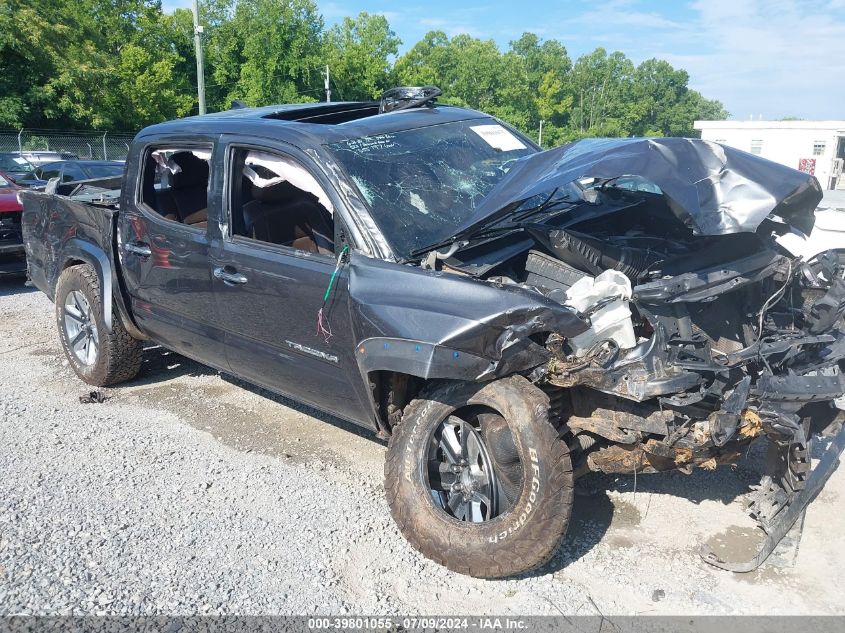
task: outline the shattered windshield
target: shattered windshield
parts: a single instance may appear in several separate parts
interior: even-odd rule
[[[368,204],[375,220],[397,254],[406,259],[416,249],[447,240],[464,220],[470,217],[478,204],[508,171],[510,163],[524,156],[535,153],[535,149],[493,119],[474,119],[349,140],[329,145]]]

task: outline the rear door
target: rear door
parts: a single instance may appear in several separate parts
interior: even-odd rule
[[[189,142],[162,140],[140,148],[140,154],[129,158],[139,167],[129,170],[119,217],[117,248],[134,314],[140,329],[169,348],[195,359],[223,369],[227,368],[222,332],[216,328],[216,307],[212,286],[209,256],[208,214],[216,212],[213,197],[208,195],[218,174],[212,164],[213,139],[193,140]]]
[[[335,249],[334,211],[337,201],[329,196],[330,189],[305,157],[292,148],[267,148],[232,143],[226,152],[227,190],[224,196],[224,233],[211,256],[219,315],[227,333],[227,350],[230,367],[237,374],[277,392],[281,392],[348,419],[369,425],[371,418],[369,405],[358,391],[362,384],[355,360],[347,294],[348,277],[344,266],[337,267],[340,248]]]

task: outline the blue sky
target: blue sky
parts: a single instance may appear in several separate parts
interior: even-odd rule
[[[462,33],[496,41],[502,48],[525,31],[562,41],[573,58],[597,47],[622,51],[636,63],[652,57],[662,58],[690,72],[690,85],[708,97],[721,100],[734,119],[797,117],[812,119],[845,119],[845,0],[699,0],[695,1],[657,0],[610,0],[593,2],[565,0],[460,2],[440,0],[398,2],[394,0],[318,0],[318,5],[328,25],[361,11],[384,14],[407,49],[429,30],[442,30],[450,35]],[[165,9],[191,5],[189,0],[164,0]]]

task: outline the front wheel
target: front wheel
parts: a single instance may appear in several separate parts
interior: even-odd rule
[[[96,386],[105,386],[134,378],[141,369],[143,348],[141,342],[129,335],[115,310],[111,333],[106,330],[100,296],[100,283],[96,271],[90,265],[82,264],[66,268],[59,277],[54,297],[58,330],[65,354],[75,373],[87,383]]]
[[[385,487],[392,515],[406,539],[424,555],[454,571],[478,577],[491,578],[510,576],[536,568],[549,560],[564,537],[571,512],[574,480],[568,448],[548,419],[549,403],[546,394],[523,378],[515,376],[489,383],[444,382],[432,386],[409,404],[389,443],[385,474]]]

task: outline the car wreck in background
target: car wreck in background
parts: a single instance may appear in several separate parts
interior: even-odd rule
[[[243,109],[154,126],[135,138],[121,190],[88,187],[70,197],[24,192],[24,230],[31,279],[56,302],[59,332],[72,368],[88,383],[104,385],[132,378],[140,369],[140,340],[147,339],[380,432],[389,441],[385,475],[390,510],[403,534],[425,555],[459,572],[486,577],[508,576],[544,564],[567,532],[575,478],[592,471],[625,474],[714,467],[733,462],[757,438],[769,438],[767,471],[750,497],[750,510],[769,538],[752,561],[722,561],[707,551],[707,562],[739,571],[755,568],[764,560],[834,469],[843,446],[842,414],[833,403],[845,393],[844,260],[833,250],[804,259],[784,245],[788,235],[810,233],[821,192],[815,178],[737,150],[694,139],[591,139],[544,152],[502,122],[481,113],[435,104],[436,89],[402,89],[387,93],[380,103],[327,104]],[[811,470],[810,437],[833,437],[819,464]]]
[[[22,275],[26,269],[21,229],[21,217],[22,207],[17,198],[19,187],[0,170],[0,277],[7,275]]]

